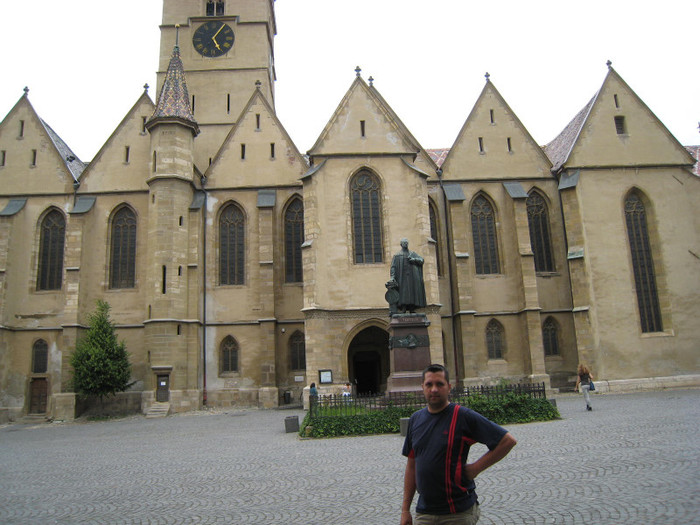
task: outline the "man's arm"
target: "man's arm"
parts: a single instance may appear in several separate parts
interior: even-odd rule
[[[401,517],[401,525],[412,525],[412,516],[410,510],[413,498],[416,491],[415,466],[415,457],[408,457],[404,477],[404,490]]]
[[[495,448],[487,452],[476,461],[466,466],[466,473],[469,479],[474,479],[482,472],[505,457],[516,444],[517,442],[513,436],[509,433],[506,433],[501,439]]]

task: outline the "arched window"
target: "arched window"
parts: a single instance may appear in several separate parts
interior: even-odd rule
[[[351,191],[354,255],[354,259],[356,264],[371,263],[379,263],[383,261],[382,222],[381,209],[380,186],[378,178],[367,170],[362,170],[352,178],[350,185]]]
[[[502,359],[505,345],[505,338],[504,329],[501,323],[494,319],[491,319],[487,325],[486,330],[486,340],[488,355],[488,359]]]
[[[548,317],[545,321],[542,327],[542,331],[544,351],[545,356],[555,356],[560,354],[559,347],[559,332],[557,322],[552,317]]]
[[[550,228],[547,205],[544,198],[538,192],[533,190],[530,193],[526,201],[531,246],[534,256],[535,268],[536,272],[551,272],[555,271],[551,246]]]
[[[476,273],[480,275],[489,274],[495,274],[500,273],[494,210],[490,202],[482,195],[478,195],[472,204],[471,213],[472,228],[474,247],[474,256],[476,268]]]
[[[290,360],[290,370],[306,370],[305,349],[305,338],[303,333],[297,330],[290,338],[289,342]]]
[[[134,212],[131,208],[124,206],[116,212],[112,221],[111,236],[110,284],[111,289],[128,288],[133,288],[135,284],[136,240],[136,216]]]
[[[302,200],[298,197],[293,199],[287,207],[284,217],[285,251],[285,282],[303,282],[301,246],[304,240],[304,210]]]
[[[220,285],[239,285],[244,284],[245,242],[245,219],[242,211],[236,204],[229,204],[221,213],[219,222],[220,232],[219,254],[220,280]]]
[[[220,373],[225,373],[238,372],[239,368],[238,364],[239,356],[239,348],[237,343],[233,337],[227,336],[222,342],[220,346]]]
[[[48,366],[48,344],[43,339],[39,339],[34,343],[32,351],[32,373],[37,374],[42,374],[47,372]]]
[[[663,330],[654,265],[650,241],[645,207],[639,195],[633,192],[629,194],[625,201],[625,215],[635,283],[642,333],[659,332]]]
[[[434,204],[431,200],[429,203],[430,224],[431,238],[435,241],[436,259],[437,270],[438,276],[443,276],[441,257],[439,235],[439,230],[437,217],[438,217],[436,209]]]
[[[65,238],[65,220],[63,214],[56,210],[52,210],[45,217],[41,225],[40,245],[38,267],[38,277],[37,290],[60,290],[62,283],[62,276]]]

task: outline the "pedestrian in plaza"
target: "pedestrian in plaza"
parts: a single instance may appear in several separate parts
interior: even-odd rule
[[[310,396],[314,396],[317,397],[318,395],[318,391],[315,382],[312,382],[310,386],[310,388],[309,392]]]
[[[423,372],[422,387],[428,406],[414,413],[410,419],[402,453],[408,458],[404,476],[404,492],[400,525],[472,525],[477,523],[480,514],[474,480],[482,472],[505,457],[516,444],[516,440],[508,431],[472,410],[449,402],[448,396],[451,389],[448,372],[444,366],[432,363]],[[489,450],[473,463],[466,463],[470,445],[477,442],[486,445]],[[417,489],[419,493],[415,521],[409,509]]]
[[[577,371],[577,379],[575,387],[575,392],[581,391],[583,394],[587,410],[592,412],[592,407],[589,394],[593,380],[593,376],[589,368],[583,364],[579,364]]]

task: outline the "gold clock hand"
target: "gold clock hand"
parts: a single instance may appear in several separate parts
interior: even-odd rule
[[[224,24],[222,23],[221,27],[218,30],[212,37],[212,40],[217,48],[217,49],[221,50],[220,46],[219,45],[215,39],[223,28],[224,28]]]

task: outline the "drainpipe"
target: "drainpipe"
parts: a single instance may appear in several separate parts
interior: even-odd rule
[[[451,312],[452,337],[453,343],[453,354],[455,370],[455,386],[461,385],[462,377],[460,377],[459,364],[457,350],[457,334],[458,332],[456,324],[458,302],[455,293],[454,280],[453,255],[453,250],[450,232],[451,219],[450,218],[450,211],[443,183],[442,174],[442,169],[438,168],[436,171],[443,198],[443,205],[445,209],[446,223],[446,240],[448,260],[449,284],[450,290]]]
[[[202,349],[203,371],[203,406],[207,407],[207,361],[206,357],[207,339],[207,253],[206,249],[207,245],[207,193],[205,187],[207,180],[206,176],[201,176],[201,186],[204,193],[203,214],[203,219],[202,268],[203,289],[202,322],[203,327],[202,332]]]

